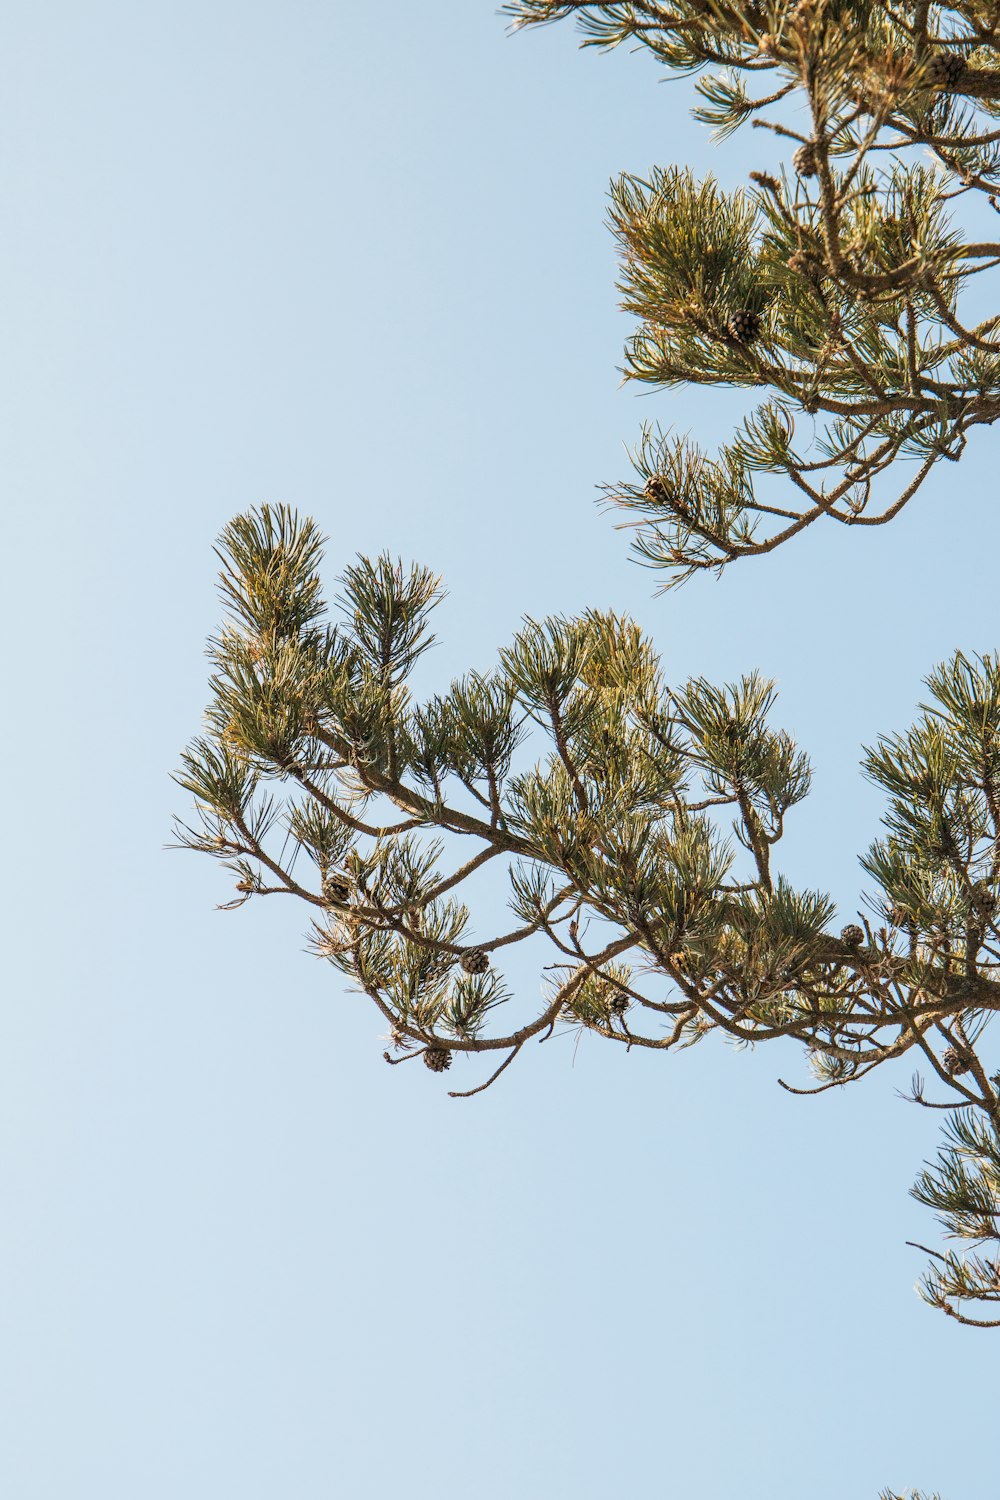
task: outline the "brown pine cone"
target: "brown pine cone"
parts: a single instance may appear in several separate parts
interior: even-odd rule
[[[744,345],[750,345],[759,338],[761,329],[761,321],[758,314],[749,309],[741,309],[732,315],[727,324],[727,332],[732,339]]]
[[[803,178],[808,178],[816,176],[818,172],[818,166],[814,143],[806,142],[797,149],[793,155],[792,162],[797,175]]]
[[[933,60],[930,66],[930,81],[935,85],[946,89],[958,87],[968,70],[967,60],[960,52],[945,51],[938,54]]]
[[[471,948],[462,953],[460,960],[460,966],[465,973],[475,976],[480,975],[488,971],[490,967],[490,961],[488,953],[483,948]]]

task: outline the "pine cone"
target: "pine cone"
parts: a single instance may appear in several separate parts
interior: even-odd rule
[[[490,967],[490,961],[488,953],[483,948],[471,948],[462,953],[460,960],[460,966],[465,973],[475,976],[480,975],[488,971]]]
[[[750,309],[743,309],[734,313],[727,323],[727,332],[732,339],[744,345],[750,345],[758,339],[761,329],[761,321],[759,315]]]
[[[341,906],[346,905],[349,901],[351,890],[349,882],[340,874],[333,872],[324,876],[322,883],[322,895],[324,900],[333,904]]]
[[[933,60],[930,67],[930,80],[932,84],[945,88],[954,88],[962,81],[968,69],[966,58],[960,53],[946,51],[938,54]]]
[[[948,1047],[942,1057],[943,1068],[951,1076],[958,1076],[968,1071],[970,1064],[969,1058],[953,1047]]]
[[[845,926],[841,932],[841,939],[844,944],[853,948],[859,947],[863,943],[865,934],[862,928],[857,924],[852,923]]]
[[[423,1060],[426,1066],[433,1072],[440,1073],[450,1068],[452,1061],[452,1052],[447,1048],[440,1046],[430,1046],[423,1052]]]
[[[622,994],[617,994],[611,999],[609,1007],[611,1014],[618,1017],[623,1017],[629,1007],[629,1002],[628,997]]]
[[[972,888],[971,895],[971,903],[976,911],[986,916],[991,915],[996,910],[997,900],[992,884],[988,881],[983,880],[975,883]]]
[[[816,176],[818,172],[818,166],[814,143],[806,142],[795,151],[792,161],[795,172],[802,178],[808,178]]]
[[[647,481],[643,492],[646,499],[656,504],[661,504],[665,503],[667,496],[666,484],[661,476],[653,475]]]

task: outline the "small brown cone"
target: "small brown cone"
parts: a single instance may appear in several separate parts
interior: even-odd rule
[[[953,88],[962,82],[968,69],[967,61],[960,52],[944,51],[936,56],[931,64],[930,71],[931,82],[935,85],[944,88]]]
[[[759,338],[761,329],[761,321],[758,314],[749,309],[742,309],[732,315],[727,324],[727,331],[730,337],[737,342],[748,346],[753,343]]]
[[[474,976],[480,975],[488,971],[490,967],[490,961],[488,953],[483,948],[471,948],[462,953],[460,960],[460,966],[465,973]]]
[[[954,1047],[948,1047],[941,1058],[945,1071],[951,1076],[958,1076],[968,1071],[970,1066],[970,1062],[967,1056]]]
[[[818,166],[814,144],[810,142],[806,142],[799,147],[793,155],[792,161],[795,172],[800,178],[810,178],[818,175]]]
[[[346,905],[350,899],[351,889],[349,882],[341,875],[336,872],[330,872],[323,878],[322,887],[322,894],[325,901],[340,906]]]

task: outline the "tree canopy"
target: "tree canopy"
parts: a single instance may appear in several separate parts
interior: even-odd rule
[[[370,999],[388,1027],[388,1062],[421,1061],[466,1096],[494,1083],[530,1041],[569,1027],[627,1048],[679,1051],[716,1032],[741,1045],[791,1038],[803,1047],[810,1074],[785,1086],[799,1093],[845,1087],[906,1053],[914,1064],[911,1098],[945,1114],[942,1148],[912,1189],[961,1247],[930,1251],[922,1295],[952,1317],[977,1326],[1000,1326],[1000,1078],[987,1027],[1000,1005],[1000,657],[956,655],[930,672],[914,725],[869,747],[863,771],[886,795],[882,828],[861,861],[871,883],[862,915],[841,925],[824,892],[797,889],[780,868],[785,819],[810,791],[809,759],[774,721],[775,686],[757,674],[729,684],[667,681],[653,644],[626,615],[596,612],[526,621],[487,674],[471,673],[426,699],[413,695],[410,674],[427,647],[440,581],[387,555],[348,565],[328,609],[320,579],[323,539],[314,521],[266,504],[232,521],[220,541],[225,622],[212,643],[211,705],[177,777],[198,809],[179,841],[216,859],[236,878],[233,906],[267,894],[293,894],[309,908],[313,949]],[[958,225],[956,203],[991,220],[1000,177],[1000,7],[826,1],[736,5],[717,0],[585,5],[522,0],[505,8],[518,28],[575,16],[589,45],[637,44],[667,68],[698,74],[699,114],[723,135],[749,122],[791,161],[733,194],[674,165],[613,184],[611,222],[620,247],[623,303],[639,320],[625,354],[632,380],[767,388],[765,397],[714,457],[666,431],[641,433],[632,480],[607,491],[635,532],[637,553],[671,582],[780,545],[817,520],[862,527],[891,521],[941,460],[959,460],[971,431],[1000,416],[999,318],[979,304],[977,276],[1000,260],[1000,243]],[[512,995],[502,973],[509,949],[537,953],[542,999]],[[477,875],[488,867],[508,871],[508,907],[474,901]],[[808,104],[809,133],[793,128],[795,98]]]

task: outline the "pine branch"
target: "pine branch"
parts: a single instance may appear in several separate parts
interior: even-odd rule
[[[976,8],[895,6],[863,0],[812,0],[764,5],[680,0],[678,4],[561,4],[551,0],[522,0],[505,8],[516,29],[575,17],[589,45],[611,47],[632,40],[667,68],[698,74],[699,116],[723,138],[749,121],[789,147],[790,159],[782,174],[751,172],[754,187],[731,194],[676,167],[654,170],[646,180],[625,176],[612,185],[610,221],[621,250],[623,306],[639,320],[626,348],[625,376],[649,384],[765,388],[766,399],[714,459],[664,434],[644,433],[634,459],[637,478],[604,488],[609,503],[625,511],[639,561],[668,573],[668,588],[698,571],[769,552],[825,518],[850,526],[887,525],[915,497],[940,459],[959,460],[973,431],[1000,417],[1000,381],[994,317],[971,321],[960,310],[967,282],[997,266],[998,245],[964,237],[950,206],[971,192],[995,205],[1000,185],[1000,32]],[[795,100],[807,112],[808,132],[794,133],[772,111]],[[776,86],[748,90],[745,74],[762,70]],[[914,165],[913,147],[926,148],[934,165]],[[722,61],[728,71],[708,74],[704,67]]]
[[[297,896],[313,914],[312,948],[349,978],[389,1023],[396,1050],[443,1073],[456,1057],[503,1053],[503,1061],[462,1098],[498,1081],[530,1041],[566,1027],[631,1048],[672,1051],[716,1033],[740,1045],[792,1039],[803,1047],[814,1082],[799,1093],[842,1087],[913,1051],[946,1097],[933,1099],[917,1074],[909,1097],[951,1115],[945,1151],[919,1178],[914,1194],[937,1210],[949,1234],[995,1242],[1000,1205],[1000,1075],[984,1050],[989,1021],[1000,1008],[1000,658],[956,656],[928,676],[928,702],[908,732],[883,738],[866,753],[865,771],[888,795],[883,834],[861,861],[875,885],[865,899],[883,925],[833,925],[834,906],[822,892],[796,890],[775,864],[787,817],[809,792],[810,764],[786,732],[773,728],[774,686],[755,674],[722,688],[702,679],[669,685],[652,644],[626,616],[600,613],[526,623],[488,675],[472,674],[422,704],[411,701],[407,679],[428,644],[424,620],[439,594],[427,570],[362,561],[348,569],[331,624],[320,585],[321,543],[313,523],[281,508],[240,516],[221,539],[221,594],[230,614],[212,645],[212,693],[204,732],[185,753],[177,780],[195,799],[196,823],[178,825],[180,845],[217,858],[237,880],[232,907],[271,893]],[[957,1320],[992,1326],[989,1309],[1000,1300],[996,1261],[978,1249],[936,1257],[923,1282],[923,1296]],[[510,873],[510,918],[473,938],[470,904],[480,872],[501,863]],[[543,970],[543,999],[535,1007],[511,993],[498,966],[505,953],[526,946]]]
[[[747,1042],[792,1036],[837,1068],[864,1070],[927,1040],[928,1028],[1000,1008],[1000,797],[1000,663],[957,657],[930,677],[931,704],[908,735],[885,738],[867,754],[866,770],[890,794],[885,833],[863,860],[880,893],[874,900],[887,926],[869,934],[851,923],[839,937],[829,929],[833,908],[823,895],[793,890],[773,864],[787,816],[809,791],[809,763],[787,734],[770,726],[774,689],[757,676],[723,689],[699,679],[674,688],[665,682],[653,647],[626,618],[600,615],[527,623],[489,677],[469,677],[423,705],[410,703],[405,680],[424,642],[416,623],[393,658],[391,694],[372,705],[370,666],[353,611],[320,633],[312,623],[325,606],[313,581],[319,553],[302,545],[315,529],[283,513],[242,518],[224,540],[223,596],[235,614],[256,589],[258,613],[276,612],[261,577],[288,598],[313,590],[297,633],[259,637],[251,653],[231,620],[216,641],[207,734],[192,744],[177,780],[195,797],[201,830],[183,829],[181,842],[238,866],[245,897],[261,893],[244,868],[247,859],[283,888],[328,913],[317,943],[371,988],[393,989],[406,971],[407,1005],[446,996],[467,951],[467,912],[452,900],[487,864],[510,866],[515,928],[473,945],[477,959],[544,934],[579,966],[596,962],[580,935],[587,925],[636,951],[656,981],[633,991],[629,1002],[656,1017],[695,1010],[703,1025]],[[281,557],[239,560],[242,538],[284,528]],[[369,612],[390,617],[402,575],[397,568],[374,586]],[[466,806],[479,776],[490,779],[489,817]],[[529,720],[542,758],[517,764]],[[420,978],[420,953],[448,960]],[[300,856],[317,872],[314,883],[291,869]],[[633,1025],[629,1045],[660,1041]],[[362,563],[347,578],[380,576]],[[400,821],[381,814],[390,805],[406,812]],[[471,838],[474,852],[449,856]]]

